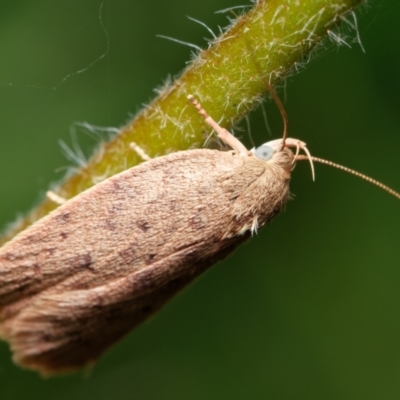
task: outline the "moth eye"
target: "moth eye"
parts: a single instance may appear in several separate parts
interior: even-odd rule
[[[266,145],[262,145],[255,149],[254,155],[258,158],[263,160],[266,161],[270,160],[272,158],[274,151],[272,147]]]

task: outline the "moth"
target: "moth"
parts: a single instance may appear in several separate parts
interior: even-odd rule
[[[224,151],[206,149],[182,151],[151,160],[111,177],[71,199],[18,235],[0,249],[0,337],[9,342],[16,363],[46,375],[72,371],[91,364],[110,346],[155,312],[174,295],[213,264],[226,256],[280,212],[288,201],[290,176],[297,159],[304,159],[298,152],[303,149],[307,158],[312,159],[304,142],[286,137],[271,141],[250,151],[236,138],[213,120],[193,97],[188,98],[218,135],[232,150]]]

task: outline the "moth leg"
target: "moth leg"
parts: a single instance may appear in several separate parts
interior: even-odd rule
[[[193,95],[188,95],[188,100],[192,102],[192,103],[198,111],[200,115],[204,118],[206,123],[213,129],[214,129],[220,139],[228,145],[239,153],[239,155],[246,156],[251,154],[241,142],[236,138],[227,130],[219,125],[216,121],[212,119],[202,107],[199,102],[195,99]]]
[[[59,205],[62,205],[66,203],[67,201],[68,200],[60,196],[54,192],[50,190],[46,192],[46,197],[50,200]]]
[[[142,158],[143,161],[147,161],[151,160],[151,157],[138,145],[134,142],[131,142],[130,145],[131,149],[134,150],[139,157]]]

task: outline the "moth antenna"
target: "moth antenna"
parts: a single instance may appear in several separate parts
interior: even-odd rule
[[[400,193],[396,191],[376,180],[366,175],[354,170],[331,161],[312,156],[307,154],[308,156],[302,155],[298,155],[296,160],[310,160],[334,167],[356,176],[368,182],[373,184],[399,199],[400,199]],[[304,149],[306,153],[308,152]]]
[[[205,110],[201,105],[195,98],[193,95],[188,95],[187,98],[194,106],[197,110],[199,114],[203,117],[206,123],[216,132],[218,136],[222,141],[233,149],[237,151],[241,156],[248,156],[250,152],[247,149],[242,143],[227,130],[219,125],[213,118],[209,116]]]

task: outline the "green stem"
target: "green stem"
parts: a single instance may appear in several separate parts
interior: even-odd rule
[[[58,194],[67,199],[72,197],[100,181],[141,162],[137,154],[129,148],[129,144],[134,141],[151,156],[159,156],[175,151],[201,147],[209,133],[209,129],[187,100],[187,95],[193,93],[215,120],[228,129],[259,103],[266,89],[265,80],[273,85],[304,63],[310,53],[342,19],[344,15],[352,11],[362,0],[259,0],[249,12],[236,20],[234,24],[206,50],[201,51],[199,55],[177,80],[163,90],[155,100],[146,108],[110,142],[101,146],[85,167],[80,169],[75,175],[69,177],[57,190]],[[46,199],[23,220],[13,228],[0,240],[0,244],[8,240],[31,223],[39,219],[55,208],[58,204]]]

